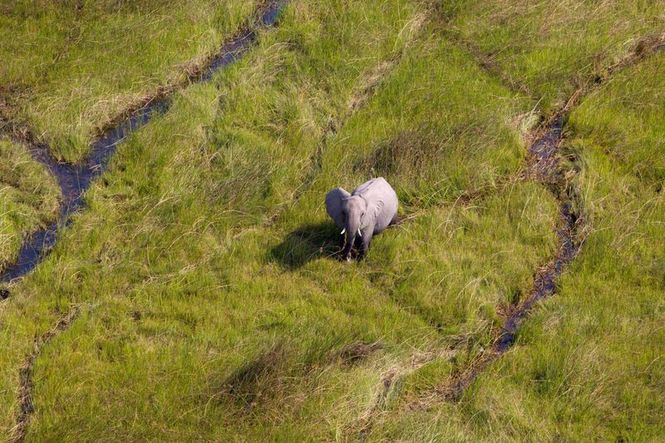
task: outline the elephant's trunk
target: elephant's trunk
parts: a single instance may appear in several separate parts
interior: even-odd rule
[[[343,258],[349,261],[351,252],[357,236],[362,235],[360,232],[360,216],[354,217],[353,214],[349,214],[349,216],[345,224],[345,228],[343,232],[345,233],[345,245],[343,251]]]

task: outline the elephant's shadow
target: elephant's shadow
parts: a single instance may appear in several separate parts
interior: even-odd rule
[[[340,242],[342,238],[339,233],[339,229],[331,222],[324,222],[316,224],[307,224],[289,233],[283,241],[278,245],[272,248],[270,252],[270,259],[278,262],[285,267],[291,269],[298,269],[311,261],[321,257],[326,257],[338,259],[341,248]]]

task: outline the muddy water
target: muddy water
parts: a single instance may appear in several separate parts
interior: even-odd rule
[[[559,252],[553,261],[542,271],[537,274],[534,283],[534,288],[530,296],[509,315],[504,324],[501,333],[494,346],[496,352],[503,353],[507,351],[515,341],[518,328],[521,322],[537,302],[553,295],[556,290],[556,281],[561,275],[564,269],[575,257],[579,251],[581,244],[576,240],[577,223],[578,217],[571,208],[571,204],[567,202],[560,205],[560,216],[563,221],[563,227],[557,232],[560,243]]]
[[[58,238],[58,230],[69,223],[72,215],[84,206],[84,194],[96,178],[105,172],[111,158],[116,151],[119,144],[135,131],[148,123],[156,116],[164,114],[170,109],[172,102],[171,97],[167,95],[153,100],[104,132],[92,145],[89,154],[82,162],[74,164],[59,163],[50,154],[48,146],[41,144],[31,144],[30,151],[33,158],[47,168],[56,178],[61,189],[62,201],[57,220],[47,227],[31,233],[22,245],[16,262],[0,272],[0,283],[6,283],[21,277],[33,270],[56,243]],[[262,28],[273,26],[277,23],[281,12],[287,2],[283,1],[271,1],[260,8],[258,21],[240,32],[225,44],[204,70],[190,78],[190,82],[205,82],[210,80],[216,72],[241,58],[256,43],[258,31]],[[6,290],[0,292],[0,297],[5,298],[9,295]]]

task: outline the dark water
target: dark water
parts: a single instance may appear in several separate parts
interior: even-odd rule
[[[556,283],[566,267],[575,257],[582,246],[578,239],[579,216],[572,205],[577,202],[576,190],[566,187],[564,176],[560,168],[558,151],[562,138],[564,118],[560,113],[550,123],[544,133],[529,147],[529,155],[532,159],[531,172],[534,179],[547,187],[554,193],[559,203],[561,226],[557,232],[559,247],[557,253],[547,266],[536,274],[533,288],[524,301],[515,307],[506,319],[498,336],[492,345],[490,351],[480,356],[468,370],[460,374],[450,388],[442,393],[449,400],[458,400],[466,389],[486,367],[510,349],[515,342],[520,325],[538,302],[554,294],[556,290]]]
[[[556,290],[556,281],[569,263],[573,260],[579,251],[581,245],[577,238],[578,216],[573,207],[573,203],[576,199],[574,195],[570,195],[573,190],[565,188],[564,179],[560,169],[557,153],[561,141],[564,122],[564,117],[560,113],[553,120],[545,133],[533,143],[529,150],[530,154],[535,161],[533,167],[536,178],[551,188],[559,201],[559,210],[562,223],[557,232],[559,247],[557,254],[547,267],[540,271],[535,277],[533,290],[524,302],[518,306],[508,317],[503,327],[502,332],[494,346],[494,350],[499,353],[505,353],[514,343],[519,325],[537,302],[554,294]]]
[[[458,376],[450,388],[441,391],[445,398],[453,400],[458,399],[465,390],[487,366],[509,350],[515,342],[520,325],[539,301],[554,295],[557,281],[567,265],[572,262],[583,245],[579,235],[581,198],[576,187],[567,183],[559,161],[558,151],[561,143],[566,114],[565,109],[557,113],[547,126],[544,132],[529,148],[531,178],[547,187],[558,200],[561,224],[557,234],[559,245],[558,252],[545,268],[539,271],[534,278],[534,287],[523,302],[513,307],[489,352],[484,353],[465,371]],[[637,63],[650,53],[665,50],[665,44],[661,38],[642,51],[642,57],[633,58],[630,63],[617,66],[624,67]],[[600,76],[595,79],[594,84],[602,84],[607,79]]]
[[[554,117],[551,122],[545,133],[532,144],[529,149],[529,154],[534,157],[537,163],[549,162],[556,159],[556,153],[561,140],[564,121],[563,116],[560,114]]]
[[[581,244],[578,238],[578,227],[579,215],[572,205],[581,201],[575,189],[566,189],[557,154],[562,137],[562,132],[564,125],[564,115],[561,111],[552,120],[546,132],[530,146],[529,153],[535,162],[532,167],[535,178],[547,186],[553,192],[560,202],[560,217],[563,223],[557,233],[560,245],[558,253],[545,269],[539,272],[535,277],[534,288],[526,300],[511,313],[503,326],[502,331],[493,348],[497,355],[504,353],[514,344],[519,326],[522,321],[528,314],[536,303],[554,294],[556,290],[556,281],[561,275],[564,269],[575,257],[581,248]],[[654,43],[645,53],[650,53],[665,50],[665,43]],[[605,79],[599,78],[596,83],[602,83]]]
[[[559,241],[559,249],[557,254],[547,267],[536,274],[532,291],[523,303],[519,305],[508,317],[504,323],[502,333],[494,344],[494,350],[499,353],[505,353],[514,343],[519,325],[537,302],[554,294],[556,290],[556,281],[563,272],[564,268],[573,260],[579,251],[581,245],[577,239],[578,215],[572,206],[577,197],[571,194],[575,190],[565,187],[564,178],[560,170],[559,162],[557,154],[561,140],[564,121],[563,115],[559,114],[554,118],[546,132],[530,146],[529,153],[535,161],[534,167],[536,178],[542,181],[552,189],[559,202],[559,215],[562,222],[557,234]],[[568,194],[562,198],[562,193]]]
[[[72,214],[84,206],[84,194],[95,179],[104,173],[119,144],[135,131],[148,123],[156,116],[166,113],[173,103],[170,95],[153,100],[104,132],[92,145],[88,156],[78,164],[58,163],[50,154],[48,146],[43,144],[31,144],[30,149],[32,157],[47,168],[56,178],[61,189],[62,200],[57,221],[45,228],[31,233],[22,245],[16,262],[4,269],[0,275],[0,283],[6,283],[23,276],[33,270],[56,243],[58,238],[58,229],[68,224]],[[241,58],[256,43],[258,31],[262,28],[275,26],[287,1],[272,1],[260,8],[258,21],[251,26],[244,29],[223,45],[219,52],[202,72],[191,77],[190,82],[205,82],[210,80],[216,72]],[[7,298],[8,290],[0,291],[0,298]]]
[[[561,204],[560,213],[564,226],[557,232],[560,243],[559,253],[546,269],[538,274],[535,279],[533,291],[523,304],[508,317],[503,327],[502,332],[494,346],[495,350],[500,353],[504,353],[514,344],[519,325],[537,302],[553,295],[556,289],[556,281],[560,276],[565,268],[575,257],[580,248],[580,244],[575,239],[576,226],[578,217],[572,210],[569,203]]]

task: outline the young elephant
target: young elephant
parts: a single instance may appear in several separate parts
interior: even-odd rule
[[[397,219],[398,199],[394,190],[382,176],[363,183],[350,194],[342,188],[335,188],[326,194],[326,206],[327,212],[341,230],[341,234],[346,236],[342,255],[345,260],[350,260],[351,251],[358,235],[363,242],[359,256],[361,260],[367,252],[373,235],[380,233]]]

